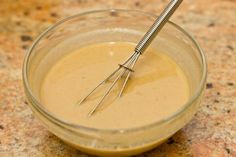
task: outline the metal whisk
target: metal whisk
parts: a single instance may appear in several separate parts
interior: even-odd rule
[[[103,84],[107,82],[109,80],[114,77],[115,78],[111,85],[106,91],[100,100],[89,113],[89,116],[93,115],[102,103],[104,100],[109,94],[114,86],[118,81],[121,78],[125,76],[125,79],[122,87],[119,93],[120,98],[125,88],[131,74],[135,65],[138,60],[139,56],[143,53],[150,44],[155,37],[178,7],[181,4],[182,0],[172,0],[163,11],[161,14],[143,37],[139,43],[137,45],[134,50],[134,52],[124,63],[120,64],[119,64],[118,68],[114,71],[106,78],[102,81],[86,96],[78,103],[81,104],[93,93]]]

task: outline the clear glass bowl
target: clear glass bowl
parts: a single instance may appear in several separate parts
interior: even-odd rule
[[[150,46],[160,50],[160,52],[164,52],[177,62],[185,72],[189,82],[190,90],[190,97],[187,103],[179,110],[174,114],[160,121],[140,127],[117,130],[104,130],[77,125],[63,120],[49,112],[40,101],[39,94],[41,83],[46,73],[55,62],[66,54],[84,45],[93,43],[109,41],[125,41],[137,43],[157,17],[154,15],[138,11],[126,10],[101,10],[99,11],[92,11],[72,16],[60,21],[51,27],[38,37],[29,51],[25,58],[23,69],[23,80],[26,94],[29,104],[35,115],[51,132],[66,142],[87,153],[105,156],[125,156],[137,154],[145,151],[157,146],[179,130],[188,122],[192,119],[201,101],[205,86],[206,78],[206,61],[203,53],[201,49],[194,39],[180,27],[172,22],[168,22]]]

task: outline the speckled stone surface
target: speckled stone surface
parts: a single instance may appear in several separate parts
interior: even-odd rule
[[[0,5],[0,157],[91,157],[65,144],[42,126],[38,120],[33,116],[31,111],[26,102],[23,89],[21,71],[23,61],[26,51],[36,37],[44,30],[59,19],[73,14],[88,10],[106,8],[120,8],[137,9],[158,14],[169,0],[80,0],[1,0]],[[209,72],[208,75],[208,82],[205,97],[194,119],[165,143],[153,150],[137,156],[140,157],[236,157],[236,0],[186,0],[179,9],[177,13],[173,16],[172,20],[180,25],[191,33],[201,45],[207,56]]]

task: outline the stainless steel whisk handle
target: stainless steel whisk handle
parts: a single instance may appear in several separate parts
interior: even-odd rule
[[[142,54],[150,44],[154,38],[155,38],[158,33],[162,28],[171,16],[179,6],[183,0],[171,0],[171,1],[168,5],[156,20],[154,23],[140,41],[135,48],[135,52]]]

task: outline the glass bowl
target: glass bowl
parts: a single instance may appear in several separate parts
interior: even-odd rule
[[[69,17],[58,22],[40,35],[26,55],[23,67],[23,79],[25,91],[30,106],[35,116],[54,134],[67,143],[75,147],[84,152],[104,156],[128,156],[144,152],[155,147],[163,142],[175,133],[191,120],[196,112],[201,101],[205,87],[206,79],[206,61],[203,53],[201,49],[194,39],[185,31],[180,27],[172,22],[167,23],[150,46],[159,50],[165,53],[177,62],[186,74],[189,83],[190,91],[190,97],[187,103],[178,111],[166,118],[144,126],[134,128],[120,129],[108,129],[104,130],[73,124],[57,117],[48,111],[40,101],[39,94],[41,83],[48,70],[63,56],[84,45],[94,43],[112,41],[112,42],[121,41],[132,42],[137,43],[145,33],[156,18],[155,15],[133,10],[101,10],[97,11],[92,11],[79,14]]]

